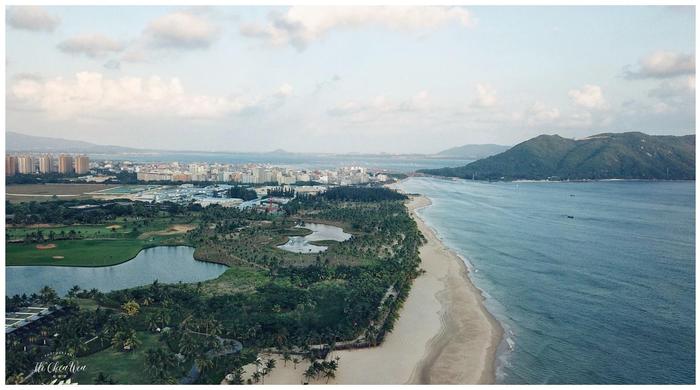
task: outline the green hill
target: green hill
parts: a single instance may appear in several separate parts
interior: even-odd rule
[[[434,175],[484,180],[552,179],[571,180],[596,179],[624,179],[695,180],[695,135],[677,136],[653,136],[638,132],[627,133],[605,133],[578,140],[564,138],[557,135],[541,135],[519,144],[504,152],[460,167],[423,170],[417,172]]]

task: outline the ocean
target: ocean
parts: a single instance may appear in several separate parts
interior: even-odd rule
[[[493,183],[425,178],[410,178],[399,185],[404,191],[428,196],[434,204],[418,212],[443,241],[467,262],[472,282],[483,291],[487,308],[503,325],[505,333],[497,358],[497,382],[508,384],[637,384],[660,383],[686,384],[695,383],[695,182],[646,182],[638,181]]]

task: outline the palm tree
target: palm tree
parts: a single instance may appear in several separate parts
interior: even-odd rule
[[[129,300],[128,302],[124,303],[121,307],[124,312],[129,316],[134,316],[138,313],[140,309],[140,305],[134,300]]]
[[[53,289],[48,286],[44,286],[40,291],[40,299],[43,303],[47,303],[47,304],[56,302],[58,300],[58,296],[54,289]]]
[[[149,349],[145,355],[146,364],[145,369],[149,374],[157,383],[168,382],[172,379],[168,373],[173,368],[177,365],[177,360],[175,356],[161,348],[157,349]]]
[[[80,288],[78,285],[75,285],[68,291],[67,296],[72,299],[76,297],[77,293],[79,293],[81,289]]]
[[[208,369],[214,367],[214,361],[209,357],[205,354],[199,354],[194,359],[194,363],[197,367],[197,370],[199,370],[199,372],[203,372]]]
[[[260,380],[261,376],[260,372],[257,371],[253,373],[252,377],[255,383],[258,383]]]
[[[179,352],[183,355],[189,357],[194,355],[199,349],[199,344],[197,340],[193,337],[182,335],[184,336],[180,339],[179,346]]]
[[[294,364],[294,369],[298,368],[297,367],[297,363],[298,364],[300,363],[300,359],[296,357],[295,356],[292,360],[293,366]]]
[[[288,362],[292,360],[290,353],[285,351],[283,354],[284,367],[286,367]]]

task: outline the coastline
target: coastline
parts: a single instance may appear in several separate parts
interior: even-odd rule
[[[496,351],[503,334],[501,326],[485,308],[481,292],[470,281],[466,264],[439,240],[435,234],[417,214],[416,210],[431,205],[430,199],[423,196],[412,196],[407,205],[409,212],[428,242],[420,248],[421,263],[420,268],[426,271],[416,278],[393,329],[380,346],[362,349],[333,351],[330,358],[340,357],[336,378],[327,382],[337,384],[487,384],[495,382],[495,363]],[[286,367],[278,365],[265,380],[265,384],[302,384],[302,375],[308,364],[305,360],[294,369],[290,363]],[[252,373],[252,367],[246,367],[244,378]],[[312,380],[311,383],[325,384],[325,380]]]

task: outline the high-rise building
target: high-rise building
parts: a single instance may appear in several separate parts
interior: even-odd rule
[[[22,174],[30,174],[34,173],[34,169],[33,162],[32,158],[29,156],[20,156],[17,160],[18,172]]]
[[[39,172],[44,174],[52,172],[52,159],[51,155],[44,155],[39,158]]]
[[[73,157],[69,155],[60,155],[58,159],[58,173],[63,174],[69,174],[73,172],[74,172],[73,165]]]
[[[89,159],[87,156],[81,155],[76,157],[75,164],[75,169],[76,173],[80,175],[83,174],[87,173],[89,170]]]
[[[17,174],[17,157],[15,156],[6,155],[6,176],[13,176]]]

